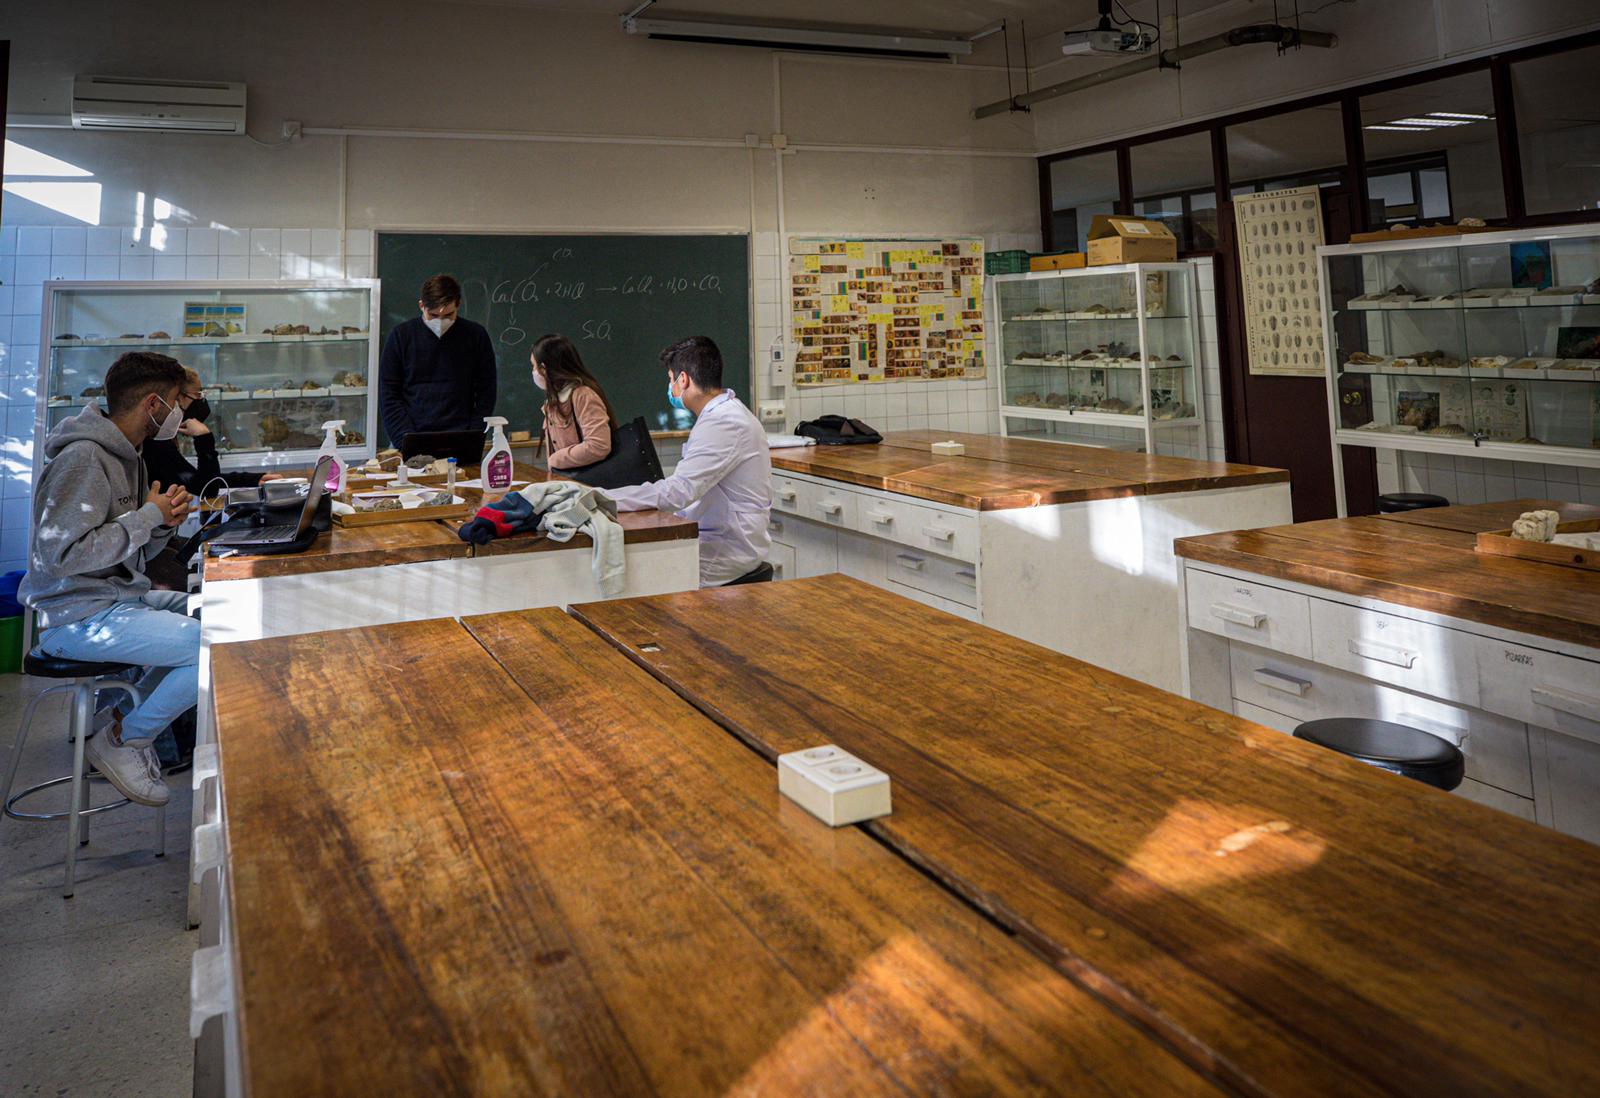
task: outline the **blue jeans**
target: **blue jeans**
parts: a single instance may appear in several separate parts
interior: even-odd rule
[[[82,621],[42,631],[37,647],[49,656],[89,661],[123,662],[147,668],[138,684],[144,699],[122,722],[122,741],[130,746],[146,746],[178,716],[197,704],[200,622],[182,613],[188,596],[179,591],[152,590],[140,600],[123,601]]]

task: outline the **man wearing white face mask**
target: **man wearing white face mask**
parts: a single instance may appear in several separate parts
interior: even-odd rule
[[[462,294],[458,281],[442,273],[425,281],[417,304],[421,314],[397,325],[387,336],[380,362],[380,410],[390,443],[399,447],[412,432],[456,431],[482,429],[483,418],[494,413],[497,390],[497,368],[492,341],[483,326],[459,316]]]
[[[173,438],[181,420],[180,391],[186,379],[182,365],[166,355],[133,351],[117,359],[105,377],[106,413],[93,404],[59,425],[44,443],[47,462],[34,491],[29,567],[18,595],[39,617],[38,649],[46,655],[77,660],[132,663],[147,668],[140,685],[143,700],[115,727],[100,732],[84,746],[87,759],[126,797],[144,805],[164,805],[169,797],[150,742],[197,700],[200,623],[184,613],[187,596],[179,591],[152,591],[144,562],[158,553],[191,508],[189,493],[180,485],[148,484],[141,449],[147,440]]]

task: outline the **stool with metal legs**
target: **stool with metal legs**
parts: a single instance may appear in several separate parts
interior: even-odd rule
[[[87,843],[90,816],[130,804],[126,798],[91,807],[89,783],[85,775],[85,744],[92,726],[97,696],[101,690],[121,690],[127,692],[135,706],[143,700],[137,688],[115,677],[136,669],[134,664],[71,660],[30,652],[24,658],[23,670],[28,676],[67,680],[42,690],[30,700],[18,729],[0,798],[5,817],[34,822],[68,819],[68,833],[63,896],[74,895],[75,864],[78,847]],[[73,770],[69,775],[45,781],[13,794],[11,790],[36,707],[44,696],[65,691],[72,696],[71,736],[74,746]],[[70,783],[69,809],[59,812],[22,812],[15,806],[25,798],[62,784]],[[156,807],[156,857],[164,856],[165,807]]]

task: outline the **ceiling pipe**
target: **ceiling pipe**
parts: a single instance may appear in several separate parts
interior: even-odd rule
[[[1178,68],[1181,62],[1230,48],[1254,44],[1273,44],[1282,49],[1310,46],[1321,48],[1335,48],[1338,36],[1331,33],[1297,29],[1279,24],[1258,24],[1243,26],[1126,63],[975,108],[971,113],[973,118],[979,119],[1031,107],[1035,104],[1161,68]]]

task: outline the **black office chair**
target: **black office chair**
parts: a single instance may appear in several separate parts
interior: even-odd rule
[[[1423,493],[1386,493],[1378,496],[1377,505],[1380,513],[1399,513],[1431,508],[1446,507],[1450,505],[1446,498],[1438,495]]]
[[[1438,736],[1404,725],[1370,718],[1331,718],[1306,722],[1295,728],[1293,735],[1376,767],[1449,791],[1458,787],[1464,776],[1464,756],[1457,746]]]

